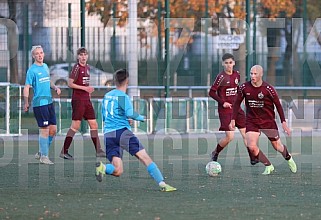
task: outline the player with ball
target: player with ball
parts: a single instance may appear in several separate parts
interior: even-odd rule
[[[235,120],[238,114],[238,109],[243,99],[245,99],[246,111],[246,139],[247,145],[252,154],[257,160],[265,165],[265,171],[261,174],[268,175],[274,171],[274,167],[258,146],[259,137],[262,131],[267,136],[275,150],[281,153],[284,158],[287,162],[291,172],[296,173],[297,171],[297,166],[287,148],[281,141],[275,119],[275,114],[274,109],[276,106],[282,125],[282,127],[286,134],[290,135],[291,132],[287,125],[282,107],[277,93],[273,86],[262,80],[263,74],[263,68],[259,65],[254,65],[250,71],[250,81],[243,83],[239,88],[236,100],[233,107],[233,116],[229,126],[233,131],[235,128]]]

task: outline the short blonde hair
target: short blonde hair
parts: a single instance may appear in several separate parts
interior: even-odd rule
[[[32,46],[31,50],[31,54],[33,54],[34,50],[41,48],[42,50],[42,46],[40,45],[36,45]]]
[[[251,70],[254,69],[258,72],[263,74],[263,67],[260,65],[256,65],[252,66]]]

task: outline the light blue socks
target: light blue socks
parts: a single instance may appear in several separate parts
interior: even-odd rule
[[[48,145],[49,143],[48,138],[46,138],[39,136],[39,146],[41,155],[48,156],[49,149],[49,145]]]
[[[164,181],[164,180],[163,176],[161,172],[157,166],[157,165],[153,162],[147,166],[147,170],[150,175],[158,184],[163,181]]]
[[[49,149],[53,140],[54,136],[49,136],[48,139],[49,145]]]
[[[106,164],[106,168],[105,173],[110,175],[113,174],[113,173],[115,169],[114,165],[110,164]]]

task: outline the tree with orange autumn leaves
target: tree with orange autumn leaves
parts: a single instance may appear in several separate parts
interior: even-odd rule
[[[261,16],[262,17],[272,18],[276,18],[280,16],[280,13],[284,12],[287,18],[288,17],[292,17],[292,16],[296,11],[296,6],[297,1],[289,0],[263,0],[258,3],[261,5],[262,11],[263,12]]]
[[[101,21],[106,25],[109,19],[113,17],[121,19],[118,25],[122,26],[125,25],[128,14],[128,0],[91,0],[86,2],[86,8],[89,14],[97,14],[101,17]],[[198,22],[205,17],[206,4],[206,0],[169,0],[170,6],[170,18],[193,18]],[[223,12],[226,7],[233,15],[234,18],[245,19],[246,12],[245,7],[245,0],[207,0],[208,8],[207,14],[214,20],[216,20],[222,17],[226,17],[226,13]],[[262,17],[274,18],[279,17],[280,13],[284,12],[287,17],[291,17],[296,11],[296,0],[256,0],[258,4],[259,8],[258,10]],[[160,2],[163,9],[162,12],[162,16],[165,13],[164,8],[165,1],[155,0],[140,0],[138,2],[137,13],[139,18],[148,18],[157,22],[157,17],[158,3]],[[116,9],[114,13],[114,8]]]
[[[102,0],[91,0],[86,3],[86,7],[89,14],[97,14],[101,17],[101,21],[106,25],[109,19],[113,17],[120,19],[118,23],[119,26],[122,26],[126,24],[126,19],[128,16],[128,9],[127,11],[128,1],[126,0],[112,0],[108,1]],[[205,18],[205,1],[193,0],[170,0],[170,18],[194,18],[195,22],[195,29],[200,31],[200,24],[201,18]],[[158,3],[161,2],[162,13],[161,13],[163,17],[165,13],[164,8],[165,1],[153,0],[140,0],[138,2],[137,13],[139,18],[148,18],[154,21],[158,25],[157,13],[158,9]],[[229,5],[231,1],[227,0],[208,0],[208,13],[209,17],[215,20],[223,16],[223,9]],[[233,4],[233,12],[235,17],[244,18],[245,14],[244,7],[244,1],[239,0],[235,0]],[[114,13],[113,8],[117,9]]]
[[[245,4],[245,0],[169,0],[170,6],[170,18],[194,18],[194,24],[191,31],[195,32],[203,30],[202,29],[201,19],[207,15],[212,21],[212,34],[214,35],[219,34],[218,27],[218,22],[219,18],[232,18],[245,19],[246,13]],[[122,26],[126,25],[126,20],[128,16],[128,0],[91,0],[86,3],[86,7],[89,14],[98,14],[105,26],[112,17],[120,19],[117,25]],[[256,0],[258,5],[257,10],[261,17],[272,18],[272,19],[277,17],[283,12],[287,17],[291,17],[296,12],[296,2],[299,0]],[[157,33],[157,27],[159,21],[158,16],[158,5],[160,2],[162,10],[161,14],[163,17],[165,13],[164,9],[165,5],[165,0],[139,0],[138,3],[137,10],[138,18],[147,18],[153,21],[155,25],[153,33]],[[140,29],[142,37],[147,36],[143,29]],[[163,34],[164,24],[160,25]],[[207,1],[208,10],[206,14],[206,2]],[[162,18],[160,21],[165,22]],[[184,41],[182,37],[179,39]]]
[[[245,0],[240,0],[169,0],[170,6],[170,18],[192,18],[194,19],[193,32],[202,30],[201,20],[207,14],[212,21],[212,35],[219,34],[218,27],[218,22],[219,18],[236,18],[244,20],[246,15]],[[282,18],[286,19],[286,26],[284,29],[287,45],[286,52],[283,63],[285,71],[285,75],[288,80],[289,85],[295,84],[292,79],[292,75],[287,75],[292,53],[292,24],[291,17],[302,17],[302,8],[303,0],[255,0],[257,13],[260,18],[270,18],[272,21],[276,18]],[[126,23],[126,19],[128,16],[128,0],[91,0],[86,3],[87,10],[89,14],[99,14],[102,22],[106,25],[109,19],[113,17],[119,18],[118,26],[124,26]],[[157,16],[158,8],[158,4],[161,3],[162,12],[161,14],[163,19],[165,13],[164,8],[165,1],[153,0],[138,0],[137,14],[139,18],[147,18],[154,22],[154,26],[157,27],[159,20]],[[281,29],[267,29],[267,43],[268,47],[280,47],[280,37]],[[275,84],[275,64],[278,59],[268,56],[268,70],[267,75],[271,83]],[[309,10],[314,9],[312,14],[308,13],[310,20],[310,24],[317,17],[320,10],[316,10],[319,4],[318,0],[307,0]],[[206,8],[205,1],[209,4],[207,13],[205,12]],[[164,24],[160,25],[163,34]],[[250,1],[252,11],[253,0]],[[156,28],[153,33],[158,33]],[[161,18],[160,22],[165,22]],[[185,41],[182,37],[180,40]],[[114,12],[113,7],[116,9]]]

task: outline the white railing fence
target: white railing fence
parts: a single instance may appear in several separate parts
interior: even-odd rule
[[[22,104],[21,100],[22,88],[20,85],[16,85],[4,82],[0,82],[0,136],[21,135],[21,116]]]
[[[134,106],[137,112],[146,116],[146,122],[134,122],[132,130],[136,133],[144,133],[148,134],[159,133],[210,133],[217,132],[220,124],[218,117],[217,106],[217,102],[208,97],[197,97],[189,98],[195,94],[195,90],[203,89],[208,90],[208,87],[195,87],[169,87],[172,89],[180,89],[189,91],[187,97],[182,97],[160,98],[156,97],[144,99],[134,98]],[[0,136],[15,135],[21,135],[21,130],[26,129],[26,125],[34,118],[32,114],[22,116],[23,109],[22,102],[22,85],[13,85],[9,83],[0,83]],[[313,129],[319,129],[321,126],[321,96],[302,97],[302,99],[293,99],[287,95],[287,98],[280,97],[285,114],[290,128]],[[57,122],[57,134],[64,135],[70,126],[71,122],[71,99],[55,98],[55,103]],[[101,98],[92,100],[95,109],[100,131],[102,134],[103,123],[101,119]],[[277,89],[288,90],[286,89],[299,90],[314,90],[321,91],[320,87],[297,87],[293,88],[285,87],[277,87]],[[157,87],[139,87],[139,89],[145,89],[164,90],[163,86]],[[82,128],[82,132],[86,134],[90,132],[86,122]],[[29,117],[28,121],[25,117]],[[278,115],[277,122],[279,123]]]

